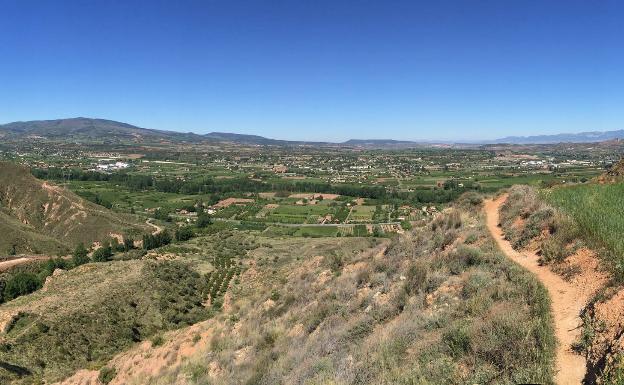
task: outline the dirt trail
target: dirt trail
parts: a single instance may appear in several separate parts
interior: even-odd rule
[[[21,264],[35,261],[40,260],[45,260],[55,258],[51,256],[25,256],[3,261],[0,262],[0,272],[8,270],[13,267]]]
[[[533,252],[519,252],[513,249],[510,243],[505,240],[502,230],[499,226],[499,208],[507,198],[507,194],[495,200],[489,200],[485,202],[485,210],[487,217],[487,227],[501,249],[508,257],[537,276],[549,292],[552,304],[552,311],[558,343],[556,361],[556,376],[555,380],[558,385],[581,384],[585,374],[586,368],[585,358],[572,351],[571,346],[577,340],[581,330],[581,320],[578,314],[593,294],[593,290],[585,286],[567,282],[551,271],[548,267],[539,265],[538,256]]]
[[[148,219],[147,219],[145,223],[150,226],[154,228],[153,232],[151,233],[154,235],[162,231],[163,231],[164,227],[159,226],[151,222],[152,219],[150,218]]]

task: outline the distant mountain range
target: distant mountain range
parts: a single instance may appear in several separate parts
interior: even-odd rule
[[[544,144],[567,143],[579,143],[598,142],[616,139],[624,139],[624,130],[616,130],[612,131],[596,131],[576,133],[566,133],[550,135],[522,136],[511,136],[495,140],[492,142],[499,143],[522,144]]]
[[[267,138],[262,136],[232,133],[214,132],[203,134],[188,133],[143,128],[120,122],[110,120],[85,118],[79,118],[17,122],[0,125],[0,138],[7,139],[14,139],[40,137],[51,139],[57,139],[81,141],[89,141],[118,142],[125,141],[138,142],[161,141],[184,142],[227,142],[251,145],[323,145],[372,148],[404,148],[455,144],[450,141],[407,141],[388,139],[351,139],[341,143],[302,141],[291,141]],[[596,142],[624,138],[624,129],[615,131],[571,133],[565,134],[526,136],[511,136],[494,140],[476,141],[469,144],[531,144],[578,143]]]

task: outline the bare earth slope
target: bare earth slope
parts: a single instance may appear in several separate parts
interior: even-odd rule
[[[537,276],[549,292],[552,302],[552,310],[556,333],[559,344],[557,351],[556,364],[557,368],[556,383],[560,385],[581,384],[585,374],[585,359],[571,350],[572,344],[578,340],[582,323],[579,314],[591,297],[593,290],[585,286],[567,282],[558,275],[554,273],[546,266],[540,266],[538,254],[529,251],[521,253],[513,249],[511,245],[504,237],[503,232],[499,225],[499,208],[507,198],[507,194],[494,200],[485,201],[485,209],[487,217],[487,227],[503,252],[511,259]]]
[[[85,200],[73,193],[58,186],[34,178],[27,169],[18,165],[6,162],[0,162],[0,209],[5,215],[0,217],[1,222],[5,216],[11,217],[23,224],[34,232],[58,241],[69,247],[73,247],[81,241],[87,244],[110,237],[111,234],[138,233],[146,230],[146,226],[137,222],[131,217],[118,214],[98,205]],[[31,244],[16,252],[30,252]],[[11,242],[8,236],[3,242]],[[6,250],[0,250],[1,254]]]

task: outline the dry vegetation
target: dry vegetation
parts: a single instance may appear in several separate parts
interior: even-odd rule
[[[597,293],[581,312],[583,331],[575,347],[587,357],[586,383],[619,384],[624,383],[624,330],[620,322],[624,315],[624,292],[621,285],[621,256],[619,252],[622,234],[616,231],[622,218],[618,215],[620,196],[612,192],[621,189],[621,185],[589,185],[569,188],[561,188],[543,193],[526,186],[515,186],[510,190],[508,199],[501,211],[501,223],[507,237],[516,248],[538,250],[544,263],[549,264],[553,271],[570,280],[576,280],[576,276],[587,275],[592,277],[584,284],[597,286]],[[598,253],[585,247],[590,244]],[[599,286],[606,281],[604,288]],[[615,227],[608,224],[615,223]]]
[[[581,247],[579,229],[577,223],[567,215],[552,206],[541,199],[537,190],[533,187],[517,185],[510,189],[509,197],[501,209],[501,223],[506,237],[515,249],[522,249],[526,247],[537,247],[543,263],[563,263],[567,257],[571,255]],[[529,245],[533,242],[538,245]]]
[[[210,317],[210,310],[202,305],[201,276],[182,263],[141,261],[118,261],[120,262],[86,264],[66,272],[58,270],[48,280],[43,288],[29,295],[20,297],[0,306],[0,383],[30,384],[58,380],[71,374],[80,368],[99,368],[115,354],[164,330],[186,326]]]
[[[0,162],[0,229],[5,228],[9,229],[2,237],[0,243],[0,255],[15,253],[67,252],[80,242],[87,244],[109,238],[112,233],[119,234],[132,233],[136,235],[145,230],[145,226],[129,216],[121,215],[87,201],[60,187],[38,180],[32,176],[26,168],[10,163]],[[15,227],[15,222],[21,223]]]
[[[246,269],[225,297],[222,314],[192,327],[165,335],[160,346],[141,345],[109,362],[105,375],[111,375],[111,384],[362,384],[552,383],[554,340],[546,291],[530,275],[503,257],[485,230],[477,202],[468,200],[429,223],[391,241],[367,238],[294,240],[284,239],[257,241],[261,246],[250,251]],[[80,372],[74,379],[94,378],[102,372]]]

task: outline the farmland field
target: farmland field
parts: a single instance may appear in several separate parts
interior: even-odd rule
[[[303,227],[299,228],[295,234],[296,236],[311,237],[335,237],[338,233],[338,228],[334,226],[317,226],[313,227]]]
[[[352,222],[359,222],[370,221],[373,219],[373,215],[375,211],[375,206],[354,206],[351,211],[350,216],[349,214],[348,220]]]

